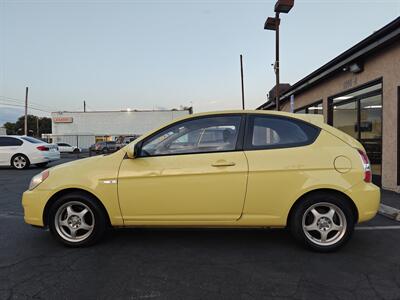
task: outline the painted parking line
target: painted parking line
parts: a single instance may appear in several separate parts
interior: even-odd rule
[[[19,214],[9,213],[0,213],[0,218],[23,218],[23,215]]]
[[[396,230],[400,229],[400,225],[394,225],[392,226],[373,226],[355,227],[355,230]]]

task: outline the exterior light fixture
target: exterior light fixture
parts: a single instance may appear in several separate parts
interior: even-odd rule
[[[294,5],[294,0],[278,0],[275,5],[275,7],[274,11],[280,13],[287,13],[291,10]]]
[[[271,30],[275,31],[280,22],[280,19],[277,19],[273,17],[268,17],[264,25],[264,29],[267,30]],[[278,25],[277,23],[278,21]]]
[[[363,71],[363,65],[359,63],[354,63],[350,65],[349,66],[349,71],[353,73],[359,73]]]
[[[275,60],[274,69],[276,77],[275,94],[275,100],[276,110],[279,111],[280,107],[279,98],[280,100],[280,78],[279,80],[280,72],[279,47],[279,31],[280,19],[279,17],[280,13],[287,13],[291,10],[294,5],[294,0],[277,0],[274,9],[275,17],[268,17],[264,24],[264,30],[270,30],[275,31],[275,49],[276,55],[275,53],[276,58]]]

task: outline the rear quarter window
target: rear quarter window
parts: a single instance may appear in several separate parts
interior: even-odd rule
[[[0,147],[15,146],[20,146],[24,143],[21,140],[13,137],[0,137]]]
[[[265,116],[251,115],[248,120],[248,124],[246,132],[245,147],[247,149],[270,149],[294,147],[298,147],[312,144],[320,133],[320,128],[306,122],[292,118],[277,116]]]

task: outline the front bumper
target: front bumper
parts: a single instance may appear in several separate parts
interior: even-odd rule
[[[380,188],[371,183],[362,182],[354,186],[350,189],[347,192],[349,196],[354,202],[357,208],[358,212],[358,221],[359,223],[367,221],[373,218],[377,213],[379,208],[380,202]]]
[[[36,190],[36,189],[32,191],[28,190],[23,193],[22,200],[22,204],[24,211],[24,219],[26,223],[37,226],[42,227],[44,226],[43,217],[43,213],[47,202],[50,197],[50,192],[42,190]]]

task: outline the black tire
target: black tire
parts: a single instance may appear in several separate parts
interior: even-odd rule
[[[108,148],[104,148],[102,151],[103,154],[107,154],[109,151],[109,149]]]
[[[79,153],[81,151],[77,148],[76,147],[73,151],[73,153]]]
[[[48,212],[48,226],[53,236],[60,242],[69,247],[84,247],[92,245],[99,241],[103,236],[106,230],[108,222],[107,221],[107,217],[102,208],[93,197],[79,192],[73,192],[62,196],[52,204]],[[79,205],[75,203],[79,203],[83,207],[89,208],[89,210],[82,219],[83,220],[88,214],[89,220],[79,222],[79,226],[76,230],[78,237],[78,232],[82,232],[83,239],[74,241],[68,239],[68,232],[71,236],[71,227],[75,225],[67,222],[69,221],[80,213],[75,211]],[[68,213],[65,219],[68,224],[61,226],[58,221],[60,216],[62,217],[62,212],[64,208],[72,205],[74,210],[73,214],[68,217]],[[86,224],[93,223],[90,233],[88,229],[87,235],[83,234],[85,229],[79,227],[85,223]]]
[[[332,252],[337,250],[346,244],[350,238],[354,230],[355,221],[354,213],[348,200],[339,194],[326,192],[316,192],[307,196],[295,207],[293,212],[289,221],[289,227],[293,236],[301,243],[315,251],[322,252]]]
[[[10,163],[12,167],[18,170],[21,170],[26,169],[30,166],[30,162],[27,156],[23,154],[15,154],[11,159]],[[22,163],[23,162],[25,163]]]
[[[37,167],[42,168],[46,167],[48,164],[48,162],[43,162],[45,163],[40,163],[36,164]]]

